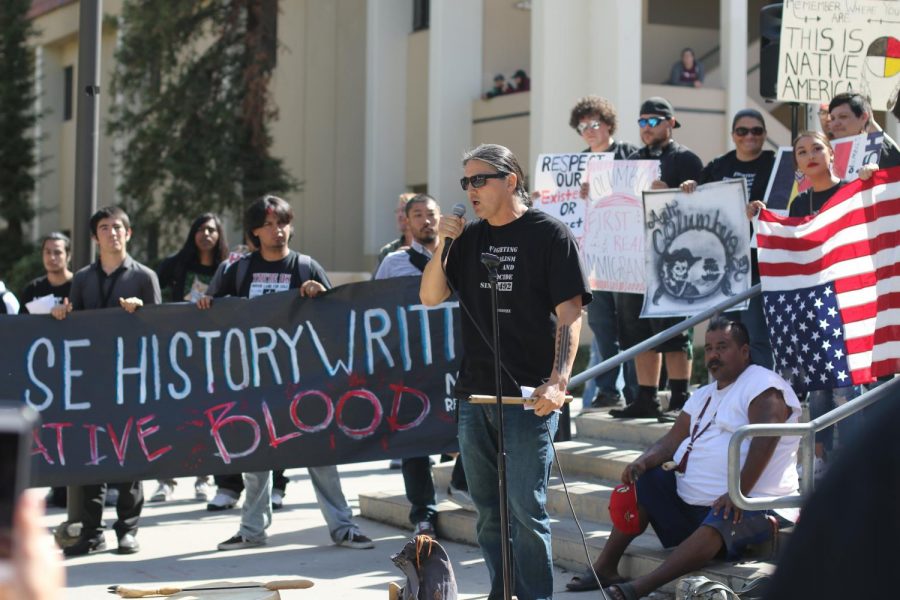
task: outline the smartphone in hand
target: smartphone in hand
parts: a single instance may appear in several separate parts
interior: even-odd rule
[[[13,531],[13,514],[20,495],[29,486],[31,465],[30,452],[33,428],[37,425],[39,419],[37,413],[28,406],[17,402],[0,402],[0,581],[8,579],[12,572],[11,562]]]

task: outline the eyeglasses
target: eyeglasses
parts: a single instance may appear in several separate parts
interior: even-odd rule
[[[757,136],[761,136],[766,132],[765,128],[759,126],[755,126],[751,128],[743,127],[738,127],[734,129],[733,133],[739,137],[744,137],[750,134]]]
[[[638,121],[639,127],[642,128],[648,127],[655,128],[657,125],[666,120],[665,118],[659,117],[651,117],[649,118],[639,118]]]
[[[488,179],[501,179],[507,177],[509,173],[501,172],[489,174],[477,174],[470,177],[463,177],[460,179],[460,183],[463,190],[466,191],[470,184],[473,188],[477,189],[482,187],[486,184]]]
[[[592,121],[590,122],[585,122],[579,123],[576,129],[581,136],[587,129],[596,130],[601,127],[601,121]]]

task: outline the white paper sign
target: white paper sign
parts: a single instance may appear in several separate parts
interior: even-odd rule
[[[692,316],[750,288],[750,225],[746,215],[746,184],[743,178],[701,185],[691,195],[677,190],[644,191],[645,235],[644,241],[647,287],[641,317]],[[748,304],[744,303],[728,310],[744,310]]]
[[[785,0],[783,7],[776,97],[780,101],[826,103],[839,93],[854,91],[870,98],[874,110],[889,110],[896,104],[900,82],[900,3],[893,1],[870,0]]]
[[[583,239],[587,200],[583,196],[582,187],[587,181],[587,172],[589,165],[598,161],[612,161],[613,153],[576,153],[574,154],[540,154],[536,163],[534,173],[534,191],[532,198],[534,207],[553,216],[569,226],[580,245]]]
[[[581,248],[584,267],[588,272],[589,283],[592,289],[631,293],[644,293],[646,287],[644,274],[643,217],[641,194],[658,177],[659,161],[647,161],[609,161],[592,163],[589,169],[590,200],[585,219],[585,233]]]

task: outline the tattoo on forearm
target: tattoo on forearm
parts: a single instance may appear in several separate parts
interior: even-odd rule
[[[557,329],[556,342],[556,354],[555,361],[557,371],[563,375],[567,375],[569,359],[570,358],[572,334],[572,325],[568,324],[560,324]]]

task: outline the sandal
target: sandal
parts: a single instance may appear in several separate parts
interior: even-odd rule
[[[586,591],[590,591],[599,589],[592,569],[589,566],[582,574],[574,576],[570,582],[566,584],[567,590],[575,592]],[[598,576],[600,580],[601,585],[605,587],[626,581],[624,578],[608,579]]]
[[[604,588],[604,592],[610,600],[639,600],[640,597],[635,590],[632,584],[627,582],[618,582]]]

